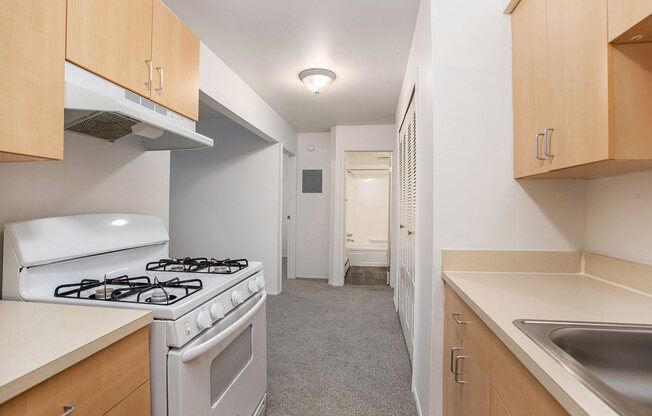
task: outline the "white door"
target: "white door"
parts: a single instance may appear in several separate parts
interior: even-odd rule
[[[399,269],[398,294],[399,316],[410,358],[412,360],[414,333],[413,325],[414,319],[414,277],[416,208],[416,117],[414,105],[414,98],[409,106],[399,132],[399,212],[400,224],[399,247]]]

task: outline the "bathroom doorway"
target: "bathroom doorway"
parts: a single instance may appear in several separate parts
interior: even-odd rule
[[[353,151],[346,154],[345,203],[345,285],[389,285],[389,280],[390,239],[391,193],[391,152],[375,152]]]

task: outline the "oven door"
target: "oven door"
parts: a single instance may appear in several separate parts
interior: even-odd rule
[[[210,329],[182,347],[170,349],[168,357],[168,415],[173,416],[252,416],[266,393],[266,321],[265,308],[266,294],[262,292],[255,295],[230,313]]]

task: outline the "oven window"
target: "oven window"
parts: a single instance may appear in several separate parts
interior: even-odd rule
[[[210,369],[210,383],[211,405],[215,404],[227,389],[238,376],[251,359],[252,355],[252,344],[251,339],[252,329],[251,324],[236,338],[212,361]]]

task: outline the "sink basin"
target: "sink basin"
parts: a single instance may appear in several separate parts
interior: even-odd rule
[[[517,320],[513,323],[561,364],[566,369],[621,415],[652,416],[652,326],[582,322],[547,321],[535,320]]]

